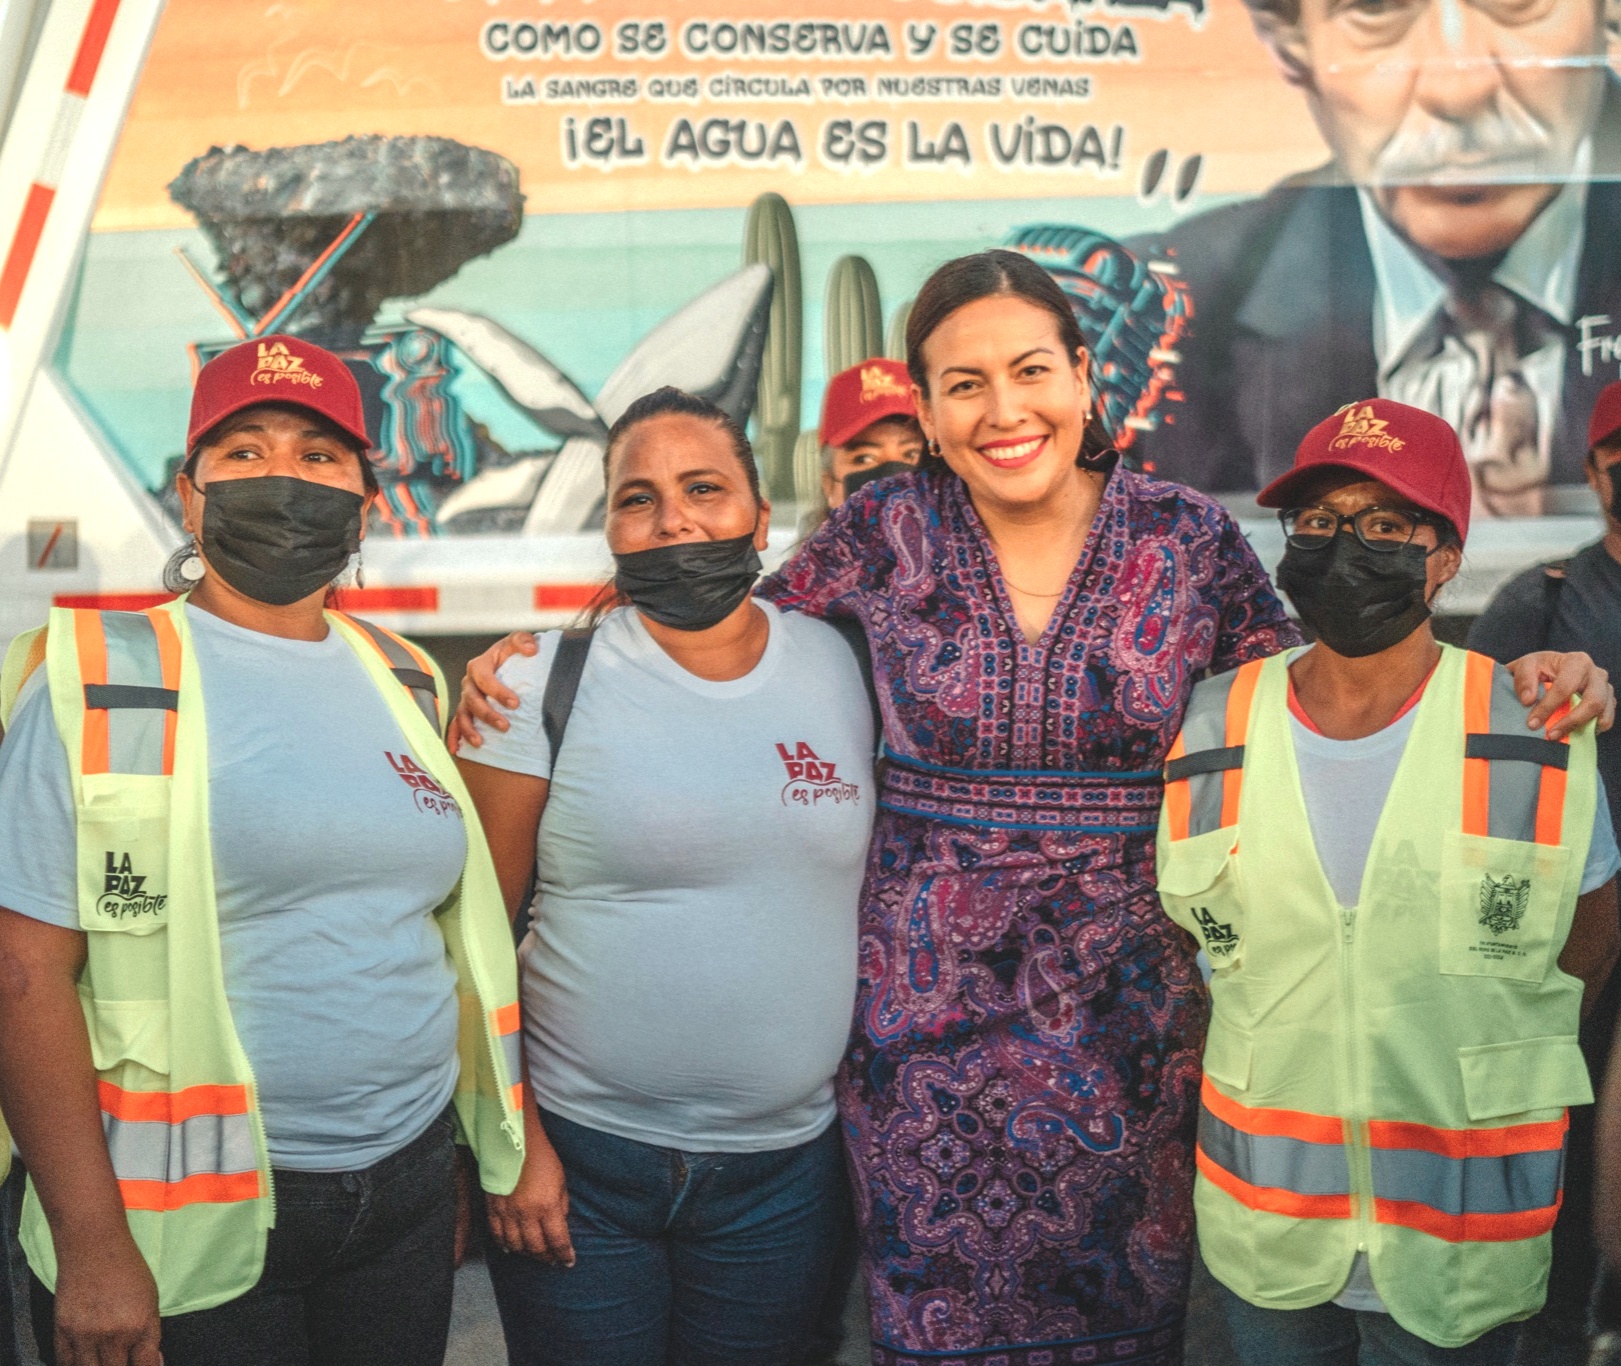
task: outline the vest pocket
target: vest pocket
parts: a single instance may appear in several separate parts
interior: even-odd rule
[[[1452,832],[1444,840],[1440,891],[1439,966],[1442,974],[1495,977],[1541,983],[1550,969],[1563,900],[1570,853],[1565,847]]]
[[[1233,856],[1237,840],[1237,827],[1225,827],[1196,836],[1168,842],[1158,874],[1158,888],[1164,908],[1174,921],[1197,936],[1215,971],[1221,972],[1241,962],[1243,945],[1243,910]]]
[[[82,777],[84,798],[77,823],[79,909],[81,928],[87,932],[150,933],[167,925],[169,910],[168,855],[170,776],[99,774]]]
[[[87,1000],[85,1004],[94,1068],[101,1075],[132,1065],[157,1078],[166,1079],[170,1063],[169,1036],[169,1006],[166,1000]],[[125,1076],[119,1084],[127,1085],[144,1079]]]
[[[1575,1034],[1459,1048],[1458,1052],[1467,1116],[1472,1123],[1544,1112],[1558,1112],[1569,1106],[1588,1104],[1594,1100],[1591,1080]]]

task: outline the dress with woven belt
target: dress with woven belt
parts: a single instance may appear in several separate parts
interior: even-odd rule
[[[1160,912],[1152,881],[1161,768],[1196,678],[1291,645],[1298,639],[1237,524],[1210,498],[1116,468],[1077,566],[1040,640],[1030,645],[1020,633],[987,536],[961,482],[936,460],[917,473],[871,484],[843,506],[761,591],[784,608],[860,620],[872,654],[888,756],[863,898],[857,1011],[838,1096],[856,1183],[877,1366],[1167,1366],[1178,1361],[1192,1247],[1192,1141],[1206,1005],[1191,941]]]

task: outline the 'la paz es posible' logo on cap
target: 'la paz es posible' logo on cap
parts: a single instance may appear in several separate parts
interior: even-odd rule
[[[1377,418],[1371,404],[1351,404],[1340,410],[1344,415],[1340,431],[1330,443],[1330,450],[1345,449],[1353,445],[1363,445],[1376,449],[1385,449],[1396,453],[1407,445],[1404,440],[1388,432],[1388,420]]]
[[[103,890],[95,904],[97,917],[120,922],[139,921],[156,921],[166,909],[167,893],[148,886],[149,875],[138,872],[130,852],[106,850]]]
[[[869,403],[884,396],[910,397],[910,389],[885,367],[871,365],[862,367],[860,372],[861,388],[861,403]]]
[[[257,343],[257,362],[250,381],[254,384],[273,384],[285,382],[319,388],[324,382],[322,376],[304,369],[303,358],[293,354],[284,342]]]

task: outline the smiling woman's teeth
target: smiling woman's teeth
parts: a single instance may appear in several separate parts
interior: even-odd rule
[[[1023,459],[1034,453],[1040,446],[1044,438],[1038,437],[1016,445],[1006,446],[983,452],[988,460],[995,462],[1011,462]]]

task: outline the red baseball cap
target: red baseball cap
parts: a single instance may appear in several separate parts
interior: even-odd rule
[[[242,342],[217,356],[200,369],[194,385],[186,444],[188,453],[205,433],[230,415],[260,403],[283,402],[305,407],[329,419],[368,450],[373,446],[366,428],[361,394],[355,378],[341,359],[323,348],[293,336],[273,335]]]
[[[1596,447],[1621,431],[1621,380],[1606,385],[1599,395],[1590,420],[1588,438],[1589,450]]]
[[[1411,501],[1417,508],[1447,518],[1462,540],[1467,536],[1473,494],[1470,471],[1455,430],[1444,419],[1420,409],[1388,399],[1369,399],[1347,405],[1309,431],[1298,448],[1293,469],[1272,482],[1256,496],[1262,507],[1283,508],[1299,506],[1300,490],[1319,467],[1339,467],[1382,482]]]
[[[911,379],[904,363],[890,359],[877,358],[864,361],[841,372],[830,380],[825,391],[819,435],[823,444],[836,447],[846,445],[870,425],[886,417],[901,416],[916,419],[917,414],[911,393]]]

